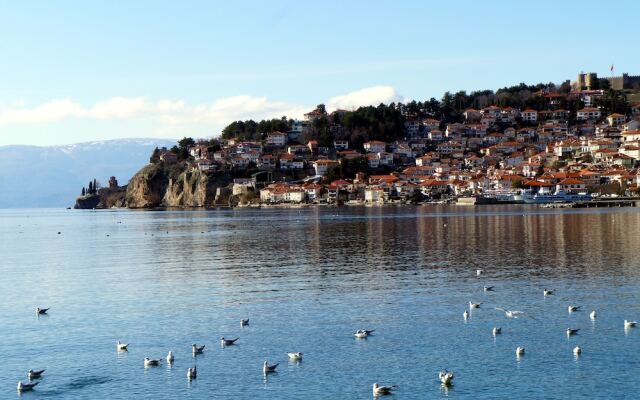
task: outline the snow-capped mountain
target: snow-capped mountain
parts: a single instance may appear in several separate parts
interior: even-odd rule
[[[115,176],[121,185],[125,184],[137,170],[148,163],[150,155],[155,147],[172,147],[176,141],[160,139],[121,139],[114,140],[87,142],[68,145],[43,147],[18,145],[0,146],[0,208],[59,207],[72,206],[82,187],[94,178],[106,185],[110,176]]]

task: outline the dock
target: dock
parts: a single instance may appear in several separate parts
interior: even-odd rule
[[[627,207],[638,207],[640,204],[640,198],[617,198],[613,199],[607,198],[609,199],[595,199],[590,201],[586,201],[565,203],[549,203],[541,205],[544,208],[594,208]]]

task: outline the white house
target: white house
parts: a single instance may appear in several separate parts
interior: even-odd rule
[[[377,186],[366,187],[364,192],[365,196],[365,202],[372,204],[380,204],[384,203],[385,193],[383,189]]]
[[[326,175],[328,169],[333,166],[337,166],[339,164],[338,161],[332,160],[322,159],[320,159],[313,162],[313,166],[315,170],[316,175],[318,175],[322,176]]]
[[[626,118],[624,115],[617,113],[613,113],[607,116],[607,121],[610,127],[611,126],[616,126],[621,125],[625,123]]]
[[[334,143],[334,148],[337,150],[348,150],[349,146],[349,142],[346,140],[335,140]]]
[[[600,118],[601,117],[601,113],[600,109],[596,108],[586,107],[588,108],[584,108],[577,111],[577,120],[596,120]]]
[[[586,184],[582,181],[578,179],[572,178],[567,178],[557,183],[556,187],[556,191],[563,191],[573,193],[585,192],[586,188]]]
[[[533,123],[537,122],[538,118],[538,113],[536,110],[532,109],[526,109],[520,113],[522,120],[526,122]]]
[[[363,148],[364,146],[365,151],[369,152],[374,153],[384,152],[386,149],[386,143],[381,141],[369,141],[365,143],[364,142]]]
[[[268,133],[266,140],[267,145],[277,147],[281,147],[285,145],[287,143],[288,135],[284,133],[280,132],[274,132],[269,134]]]

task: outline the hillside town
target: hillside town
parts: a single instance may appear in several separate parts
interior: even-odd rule
[[[502,202],[549,202],[637,195],[640,181],[640,102],[636,103],[640,79],[627,75],[602,79],[593,73],[580,73],[575,81],[531,87],[524,86],[507,91],[446,94],[440,102],[434,99],[423,103],[384,105],[328,112],[323,104],[305,114],[304,119],[263,121],[259,124],[240,121],[229,126],[221,137],[209,140],[184,139],[174,149],[156,149],[154,161],[168,164],[183,163],[185,167],[208,174],[232,174],[234,194],[240,204],[369,204],[451,202],[472,198]],[[357,122],[364,116],[381,115],[375,124]]]

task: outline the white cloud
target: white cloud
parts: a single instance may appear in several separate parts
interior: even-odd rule
[[[387,103],[403,101],[403,97],[398,94],[394,87],[388,86],[374,86],[331,98],[327,101],[326,105],[329,110],[340,109],[346,109],[351,110],[362,106],[375,105],[382,103],[389,104]]]
[[[32,107],[22,102],[0,103],[0,135],[11,135],[0,142],[12,143],[16,141],[34,143],[44,142],[39,135],[31,138],[14,136],[15,127],[20,126],[26,129],[32,127],[40,132],[54,133],[64,143],[70,143],[72,138],[81,137],[85,139],[105,139],[120,135],[150,136],[176,137],[184,135],[215,135],[225,126],[233,120],[278,118],[285,116],[292,118],[300,118],[313,107],[308,105],[274,101],[267,98],[243,95],[217,99],[209,103],[190,104],[183,100],[163,99],[155,101],[144,97],[115,97],[100,101],[90,106],[83,105],[68,98],[56,99]],[[331,98],[325,103],[329,111],[338,108],[351,109],[361,106],[404,100],[392,86],[375,86]],[[67,129],[68,125],[59,125],[70,120],[79,120],[84,121],[82,132],[75,128]],[[103,123],[95,124],[91,121],[115,122],[117,125]],[[50,129],[41,130],[41,125],[49,125]],[[117,131],[109,131],[109,127],[116,127]]]
[[[223,125],[237,119],[259,119],[284,116],[299,117],[308,110],[307,107],[293,105],[283,102],[273,102],[264,97],[255,97],[243,95],[219,99],[211,103],[189,105],[181,100],[163,100],[152,102],[142,97],[129,98],[123,97],[115,97],[95,103],[92,107],[86,107],[69,99],[55,99],[41,105],[29,108],[24,106],[0,106],[0,125],[43,124],[74,118],[79,119],[107,119],[124,120],[139,119],[156,121],[163,124],[174,125],[185,125],[199,123],[218,125]]]

